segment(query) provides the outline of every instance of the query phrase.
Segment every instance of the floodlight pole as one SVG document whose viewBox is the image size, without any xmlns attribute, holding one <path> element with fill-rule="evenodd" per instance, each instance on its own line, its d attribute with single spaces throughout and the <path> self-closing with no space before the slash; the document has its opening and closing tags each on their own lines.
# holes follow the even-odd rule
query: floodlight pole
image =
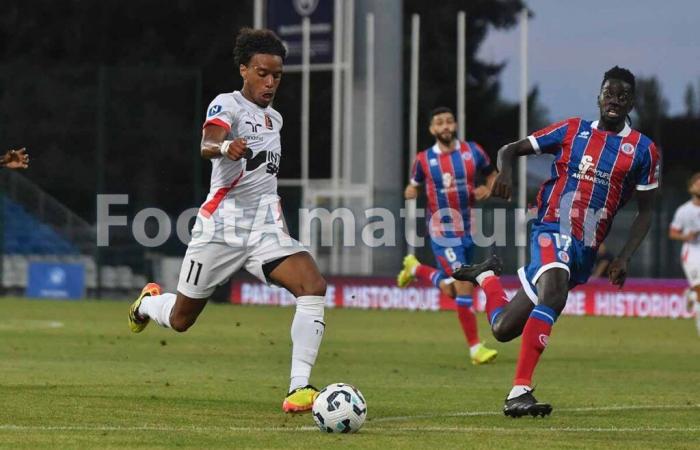
<svg viewBox="0 0 700 450">
<path fill-rule="evenodd" d="M 418 120 L 419 74 L 420 36 L 420 16 L 417 14 L 413 14 L 411 24 L 411 51 L 410 74 L 410 93 L 409 106 L 410 110 L 409 129 L 409 181 L 411 176 L 411 168 L 415 161 L 417 153 L 418 139 Z M 406 222 L 407 220 L 406 232 L 407 236 L 415 237 L 417 232 L 416 215 L 416 200 L 408 200 L 406 203 L 407 207 Z M 408 253 L 415 254 L 415 249 L 409 242 L 408 247 Z"/>
<path fill-rule="evenodd" d="M 522 139 L 526 138 L 528 125 L 528 84 L 527 75 L 528 41 L 528 9 L 523 9 L 520 14 L 520 99 L 519 122 L 519 138 Z M 518 205 L 519 213 L 516 213 L 516 233 L 519 237 L 516 241 L 523 245 L 526 241 L 527 223 L 526 219 L 527 213 L 527 157 L 520 157 L 518 167 Z M 518 267 L 524 267 L 526 259 L 526 246 L 520 245 L 517 252 L 518 258 Z"/>
<path fill-rule="evenodd" d="M 466 12 L 460 11 L 457 16 L 457 91 L 457 114 L 459 139 L 466 140 L 465 128 L 466 120 L 466 32 Z"/>
<path fill-rule="evenodd" d="M 365 118 L 366 144 L 366 167 L 367 203 L 369 208 L 374 208 L 374 182 L 375 176 L 374 172 L 375 132 L 375 100 L 374 96 L 375 86 L 375 25 L 373 13 L 368 13 L 366 17 L 366 110 Z M 366 245 L 363 245 L 364 267 L 365 273 L 372 274 L 373 252 Z"/>
</svg>

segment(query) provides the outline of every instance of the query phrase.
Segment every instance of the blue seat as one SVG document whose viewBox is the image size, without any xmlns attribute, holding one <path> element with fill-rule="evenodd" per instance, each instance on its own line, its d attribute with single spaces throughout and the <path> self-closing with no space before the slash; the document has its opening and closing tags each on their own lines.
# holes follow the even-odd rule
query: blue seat
<svg viewBox="0 0 700 450">
<path fill-rule="evenodd" d="M 77 248 L 68 240 L 47 224 L 42 222 L 24 209 L 21 205 L 5 198 L 4 202 L 4 219 L 3 223 L 4 231 L 4 254 L 79 254 Z"/>
</svg>

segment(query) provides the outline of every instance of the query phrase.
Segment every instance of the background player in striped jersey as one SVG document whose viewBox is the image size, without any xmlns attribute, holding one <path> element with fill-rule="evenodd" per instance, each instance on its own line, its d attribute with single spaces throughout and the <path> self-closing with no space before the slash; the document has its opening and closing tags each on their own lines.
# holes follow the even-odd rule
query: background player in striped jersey
<svg viewBox="0 0 700 450">
<path fill-rule="evenodd" d="M 611 283 L 621 287 L 625 282 L 628 262 L 646 235 L 650 227 L 655 194 L 659 176 L 659 154 L 653 142 L 627 124 L 626 119 L 634 104 L 635 79 L 631 72 L 616 66 L 605 73 L 598 98 L 600 118 L 593 122 L 573 117 L 534 133 L 526 139 L 504 146 L 498 153 L 499 174 L 493 185 L 492 195 L 507 199 L 511 197 L 512 163 L 516 158 L 532 154 L 550 153 L 555 155 L 550 179 L 541 186 L 538 196 L 538 216 L 532 227 L 530 263 L 518 271 L 522 287 L 509 303 L 498 278 L 501 270 L 500 260 L 494 256 L 482 263 L 461 268 L 452 275 L 456 278 L 480 284 L 487 296 L 487 314 L 495 337 L 500 341 L 508 341 L 522 334 L 521 347 L 512 388 L 505 401 L 504 414 L 514 417 L 525 415 L 548 415 L 552 409 L 549 404 L 537 403 L 532 394 L 532 376 L 541 354 L 547 345 L 553 324 L 565 306 L 569 290 L 587 281 L 594 265 L 597 247 L 605 240 L 616 212 L 636 193 L 638 212 L 629 231 L 629 236 L 621 251 L 610 265 L 609 276 Z"/>
<path fill-rule="evenodd" d="M 688 182 L 688 191 L 692 198 L 677 209 L 670 225 L 669 237 L 674 240 L 683 241 L 681 252 L 681 263 L 689 284 L 689 289 L 687 293 L 689 300 L 694 304 L 698 334 L 700 335 L 700 173 L 695 173 Z"/>
<path fill-rule="evenodd" d="M 151 319 L 162 326 L 183 332 L 193 325 L 215 289 L 243 267 L 262 281 L 284 287 L 296 297 L 296 309 L 291 327 L 292 349 L 291 375 L 289 392 L 283 402 L 284 412 L 300 412 L 310 410 L 318 391 L 307 383 L 325 330 L 324 313 L 326 284 L 309 252 L 285 233 L 281 221 L 277 191 L 277 176 L 281 153 L 280 130 L 282 126 L 282 116 L 270 106 L 281 80 L 286 49 L 273 31 L 242 29 L 237 37 L 233 55 L 244 83 L 241 90 L 218 95 L 209 106 L 201 144 L 201 155 L 212 162 L 211 189 L 206 201 L 201 207 L 182 266 L 176 294 L 162 292 L 157 284 L 149 283 L 129 309 L 129 324 L 132 332 L 141 332 Z"/>
<path fill-rule="evenodd" d="M 431 282 L 444 293 L 456 300 L 457 314 L 470 350 L 470 358 L 475 365 L 490 362 L 497 356 L 497 352 L 484 346 L 479 339 L 477 323 L 474 314 L 471 283 L 457 282 L 450 277 L 454 269 L 471 262 L 474 244 L 470 234 L 471 221 L 470 210 L 474 201 L 489 198 L 489 184 L 495 179 L 496 173 L 487 154 L 475 141 L 461 141 L 456 138 L 456 123 L 454 115 L 448 107 L 438 107 L 430 113 L 430 133 L 437 139 L 434 145 L 418 154 L 414 163 L 410 182 L 404 193 L 405 199 L 415 199 L 419 192 L 418 188 L 422 185 L 426 186 L 427 206 L 426 219 L 433 252 L 441 270 L 420 263 L 414 255 L 404 257 L 403 268 L 398 277 L 398 287 L 405 287 L 416 277 Z M 476 186 L 477 172 L 486 177 L 486 185 Z"/>
</svg>

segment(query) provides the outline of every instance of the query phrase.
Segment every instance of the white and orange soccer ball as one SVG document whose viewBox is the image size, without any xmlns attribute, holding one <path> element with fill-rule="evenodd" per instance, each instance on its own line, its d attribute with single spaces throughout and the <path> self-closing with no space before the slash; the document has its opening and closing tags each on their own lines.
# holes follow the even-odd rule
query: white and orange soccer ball
<svg viewBox="0 0 700 450">
<path fill-rule="evenodd" d="M 341 383 L 334 383 L 322 389 L 314 402 L 312 411 L 314 420 L 321 431 L 329 433 L 353 433 L 358 431 L 362 427 L 367 415 L 367 404 L 361 392 L 355 387 L 349 384 Z"/>
</svg>

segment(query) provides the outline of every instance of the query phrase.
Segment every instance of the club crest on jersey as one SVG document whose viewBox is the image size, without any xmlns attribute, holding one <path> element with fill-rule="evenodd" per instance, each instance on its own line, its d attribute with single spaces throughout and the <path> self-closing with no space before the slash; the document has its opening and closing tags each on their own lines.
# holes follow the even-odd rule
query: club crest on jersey
<svg viewBox="0 0 700 450">
<path fill-rule="evenodd" d="M 624 143 L 623 145 L 622 143 L 621 149 L 624 154 L 630 155 L 633 153 L 635 149 L 633 144 L 629 143 Z"/>
<path fill-rule="evenodd" d="M 220 105 L 212 105 L 208 112 L 208 116 L 213 116 L 217 114 L 222 110 L 222 106 Z"/>
<path fill-rule="evenodd" d="M 444 188 L 449 188 L 452 184 L 453 178 L 451 174 L 449 173 L 443 173 L 442 176 L 442 183 Z"/>
<path fill-rule="evenodd" d="M 472 156 L 470 152 L 464 152 L 466 153 L 462 153 L 462 158 L 467 161 L 472 159 Z"/>
<path fill-rule="evenodd" d="M 570 259 L 568 253 L 564 251 L 559 251 L 558 254 L 559 259 L 564 263 L 568 263 Z"/>
<path fill-rule="evenodd" d="M 271 117 L 266 113 L 264 115 L 266 129 L 273 130 L 273 123 Z"/>
<path fill-rule="evenodd" d="M 430 166 L 437 166 L 438 164 L 437 160 L 433 159 L 431 159 L 429 163 Z"/>
</svg>

